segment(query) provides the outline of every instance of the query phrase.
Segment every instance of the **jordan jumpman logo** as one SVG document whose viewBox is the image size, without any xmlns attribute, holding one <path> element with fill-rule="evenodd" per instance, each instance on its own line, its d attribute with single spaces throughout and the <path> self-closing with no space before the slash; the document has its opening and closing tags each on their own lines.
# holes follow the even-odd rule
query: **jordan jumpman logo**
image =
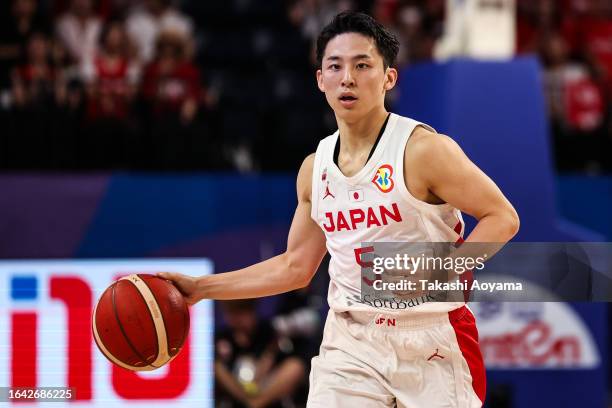
<svg viewBox="0 0 612 408">
<path fill-rule="evenodd" d="M 326 187 L 325 194 L 323 198 L 324 199 L 329 196 L 333 197 L 331 198 L 335 198 L 335 197 L 331 192 L 329 189 L 329 184 L 327 184 Z"/>
<path fill-rule="evenodd" d="M 439 354 L 438 355 L 438 350 L 436 347 L 435 352 L 426 360 L 428 361 L 432 360 L 435 357 L 439 357 L 440 359 L 444 359 L 445 357 Z"/>
</svg>

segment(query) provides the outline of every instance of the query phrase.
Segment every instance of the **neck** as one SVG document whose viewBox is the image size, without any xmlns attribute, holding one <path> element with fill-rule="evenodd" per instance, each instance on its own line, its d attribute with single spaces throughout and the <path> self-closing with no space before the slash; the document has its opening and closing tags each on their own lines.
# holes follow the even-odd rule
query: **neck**
<svg viewBox="0 0 612 408">
<path fill-rule="evenodd" d="M 364 148 L 370 148 L 375 141 L 388 114 L 383 105 L 380 108 L 372 110 L 371 112 L 355 121 L 346 121 L 341 119 L 336 116 L 339 130 L 342 151 L 356 152 Z"/>
</svg>

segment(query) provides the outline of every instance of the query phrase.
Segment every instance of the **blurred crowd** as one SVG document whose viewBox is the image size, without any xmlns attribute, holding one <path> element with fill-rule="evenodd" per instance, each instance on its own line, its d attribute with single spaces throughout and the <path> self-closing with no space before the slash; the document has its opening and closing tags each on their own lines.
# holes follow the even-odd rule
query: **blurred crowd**
<svg viewBox="0 0 612 408">
<path fill-rule="evenodd" d="M 517 27 L 517 48 L 519 53 L 536 53 L 540 58 L 544 71 L 544 84 L 555 149 L 557 167 L 561 170 L 595 173 L 612 170 L 612 161 L 609 153 L 612 148 L 612 106 L 610 102 L 612 94 L 612 0 L 523 0 L 518 2 Z"/>
<path fill-rule="evenodd" d="M 338 12 L 349 9 L 367 11 L 393 31 L 402 40 L 398 67 L 432 59 L 432 51 L 444 28 L 445 0 L 232 0 L 227 2 L 184 0 L 6 0 L 1 6 L 0 46 L 0 169 L 38 169 L 235 170 L 243 172 L 296 169 L 304 156 L 314 150 L 319 139 L 335 129 L 335 120 L 314 82 L 314 42 L 319 30 Z M 612 67 L 612 0 L 517 0 L 517 54 L 536 53 L 544 66 L 544 80 L 559 169 L 598 172 L 610 169 L 610 99 Z M 391 107 L 395 94 L 388 95 Z"/>
<path fill-rule="evenodd" d="M 209 102 L 202 83 L 200 70 L 194 63 L 194 27 L 192 19 L 176 8 L 168 0 L 122 1 L 67 0 L 63 1 L 11 0 L 6 20 L 1 24 L 0 49 L 0 72 L 5 134 L 1 141 L 3 167 L 50 168 L 108 168 L 160 166 L 164 168 L 181 167 L 179 160 L 193 160 L 195 155 L 202 154 L 204 160 L 214 161 L 215 157 L 206 157 L 212 146 L 198 116 L 204 113 Z"/>
</svg>

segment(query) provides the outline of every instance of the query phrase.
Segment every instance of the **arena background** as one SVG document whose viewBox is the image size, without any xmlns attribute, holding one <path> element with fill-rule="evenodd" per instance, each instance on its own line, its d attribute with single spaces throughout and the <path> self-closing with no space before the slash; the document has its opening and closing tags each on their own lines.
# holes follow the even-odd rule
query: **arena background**
<svg viewBox="0 0 612 408">
<path fill-rule="evenodd" d="M 401 37 L 400 83 L 387 102 L 390 110 L 428 123 L 457 140 L 471 158 L 496 181 L 516 207 L 522 222 L 516 241 L 609 241 L 612 237 L 612 202 L 610 100 L 612 65 L 612 2 L 603 0 L 525 1 L 489 1 L 496 11 L 512 5 L 514 23 L 512 56 L 477 59 L 464 49 L 435 63 L 436 44 L 453 33 L 448 27 L 448 8 L 461 2 L 434 0 L 412 1 L 234 0 L 230 1 L 14 0 L 3 2 L 0 41 L 0 233 L 0 386 L 79 386 L 78 406 L 176 405 L 181 406 L 237 406 L 214 383 L 214 361 L 225 362 L 216 345 L 227 345 L 225 315 L 231 309 L 205 302 L 194 308 L 192 334 L 187 352 L 161 372 L 149 376 L 129 375 L 111 368 L 92 344 L 88 321 L 91 305 L 114 278 L 130 271 L 176 270 L 194 274 L 219 272 L 242 267 L 282 252 L 295 205 L 295 175 L 304 156 L 313 151 L 321 138 L 334 131 L 335 120 L 315 84 L 312 42 L 320 28 L 338 11 L 350 8 L 369 12 Z M 610 407 L 608 303 L 552 304 L 497 304 L 475 305 L 488 371 L 487 407 Z M 276 363 L 296 357 L 307 374 L 309 357 L 316 352 L 326 308 L 327 277 L 324 263 L 309 290 L 257 302 L 258 330 L 278 329 Z M 302 406 L 307 387 L 299 386 L 280 406 Z M 575 345 L 570 356 L 562 352 L 565 343 Z M 248 375 L 239 379 L 249 388 Z M 229 367 L 240 376 L 240 367 Z"/>
</svg>

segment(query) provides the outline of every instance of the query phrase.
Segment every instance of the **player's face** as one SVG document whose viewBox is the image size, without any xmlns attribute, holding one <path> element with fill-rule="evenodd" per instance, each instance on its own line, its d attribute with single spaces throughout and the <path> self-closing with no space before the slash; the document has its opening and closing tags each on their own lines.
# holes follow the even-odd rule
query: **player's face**
<svg viewBox="0 0 612 408">
<path fill-rule="evenodd" d="M 320 90 L 324 92 L 327 100 L 338 118 L 347 120 L 356 119 L 378 108 L 384 108 L 384 94 L 394 86 L 397 78 L 397 71 L 392 68 L 384 69 L 383 58 L 377 49 L 373 39 L 357 33 L 345 33 L 332 38 L 326 46 L 322 62 L 322 67 L 317 72 L 317 79 Z"/>
</svg>

